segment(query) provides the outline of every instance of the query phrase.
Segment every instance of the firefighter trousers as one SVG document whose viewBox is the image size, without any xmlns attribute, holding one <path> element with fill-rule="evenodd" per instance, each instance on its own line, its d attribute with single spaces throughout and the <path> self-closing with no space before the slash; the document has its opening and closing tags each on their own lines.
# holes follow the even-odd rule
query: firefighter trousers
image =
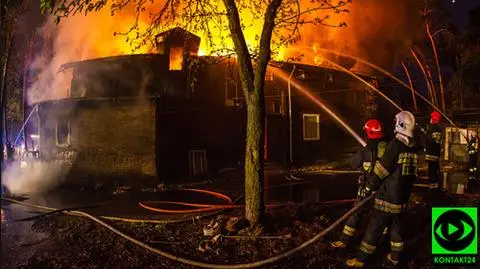
<svg viewBox="0 0 480 269">
<path fill-rule="evenodd" d="M 357 211 L 352 215 L 348 218 L 346 222 L 340 238 L 340 241 L 344 243 L 345 244 L 349 244 L 354 236 L 357 229 L 362 220 L 363 216 L 368 215 L 372 205 L 372 201 Z M 355 206 L 363 200 L 362 198 L 357 198 L 357 199 L 354 204 L 354 206 Z"/>
<path fill-rule="evenodd" d="M 400 260 L 404 249 L 403 234 L 404 213 L 396 213 L 396 214 L 384 212 L 376 209 L 372 209 L 371 217 L 364 237 L 360 245 L 360 248 L 357 255 L 357 260 L 364 262 L 375 250 L 382 236 L 384 229 L 388 227 L 390 231 L 391 258 L 396 261 Z"/>
<path fill-rule="evenodd" d="M 427 161 L 428 163 L 428 175 L 429 183 L 439 183 L 440 181 L 440 168 L 439 161 Z"/>
<path fill-rule="evenodd" d="M 477 167 L 479 153 L 477 152 L 469 154 L 469 169 L 472 169 Z"/>
<path fill-rule="evenodd" d="M 343 229 L 340 239 L 341 242 L 347 245 L 351 242 L 360 224 L 365 217 L 369 215 L 373 204 L 373 201 L 368 203 L 368 204 L 361 208 L 348 218 Z M 354 206 L 361 202 L 364 198 L 358 197 L 354 204 Z M 387 234 L 388 228 L 386 226 L 383 232 L 383 235 Z"/>
</svg>

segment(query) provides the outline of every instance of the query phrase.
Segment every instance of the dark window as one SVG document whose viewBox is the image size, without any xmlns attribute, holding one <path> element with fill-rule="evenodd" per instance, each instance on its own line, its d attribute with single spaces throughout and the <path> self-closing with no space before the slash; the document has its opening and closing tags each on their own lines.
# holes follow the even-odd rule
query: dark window
<svg viewBox="0 0 480 269">
<path fill-rule="evenodd" d="M 67 119 L 62 119 L 57 121 L 56 132 L 56 138 L 57 146 L 68 146 L 70 143 L 70 123 Z"/>
<path fill-rule="evenodd" d="M 312 140 L 320 140 L 320 129 L 319 131 L 320 125 L 320 115 L 318 114 L 303 114 L 303 137 L 305 141 Z"/>
<path fill-rule="evenodd" d="M 272 113 L 275 114 L 281 114 L 281 102 L 277 100 L 273 100 L 272 103 Z"/>
</svg>

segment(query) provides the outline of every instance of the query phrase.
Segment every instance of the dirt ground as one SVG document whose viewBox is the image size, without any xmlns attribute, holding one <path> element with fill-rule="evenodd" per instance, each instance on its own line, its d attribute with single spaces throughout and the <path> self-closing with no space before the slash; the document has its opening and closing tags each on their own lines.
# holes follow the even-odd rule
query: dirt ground
<svg viewBox="0 0 480 269">
<path fill-rule="evenodd" d="M 278 236 L 279 238 L 223 237 L 207 251 L 203 252 L 198 249 L 200 244 L 207 239 L 202 232 L 202 227 L 210 222 L 210 218 L 198 222 L 191 221 L 180 224 L 164 225 L 123 223 L 119 222 L 107 222 L 119 230 L 156 248 L 189 259 L 215 264 L 229 264 L 246 263 L 260 260 L 277 255 L 295 247 L 314 236 L 342 215 L 350 208 L 352 204 L 334 205 L 316 205 L 312 204 L 300 207 L 277 208 L 268 212 L 263 236 Z M 46 268 L 58 269 L 63 268 L 114 268 L 118 269 L 129 268 L 193 268 L 184 264 L 161 257 L 137 246 L 116 235 L 94 222 L 84 218 L 56 214 L 39 218 L 33 221 L 32 231 L 43 236 L 17 247 L 15 253 L 9 252 L 9 248 L 4 248 L 5 244 L 12 244 L 12 240 L 18 243 L 20 238 L 11 238 L 8 234 L 8 225 L 26 225 L 20 223 L 2 224 L 2 268 L 33 268 L 37 269 Z M 461 198 L 443 193 L 432 194 L 422 193 L 419 197 L 428 203 L 418 204 L 409 211 L 407 220 L 416 220 L 407 222 L 406 233 L 408 247 L 405 268 L 430 268 L 430 205 L 461 205 L 479 205 L 479 200 L 472 198 Z M 360 236 L 352 248 L 341 251 L 332 250 L 328 246 L 329 241 L 335 240 L 341 232 L 342 224 L 325 238 L 309 246 L 304 250 L 265 268 L 343 268 L 345 259 L 354 255 Z M 384 258 L 388 250 L 388 241 L 383 241 L 369 268 L 388 268 Z M 240 216 L 242 211 L 232 211 L 215 217 L 221 222 L 232 216 Z M 25 255 L 29 256 L 23 259 L 17 258 Z M 23 253 L 23 249 L 31 253 Z"/>
</svg>

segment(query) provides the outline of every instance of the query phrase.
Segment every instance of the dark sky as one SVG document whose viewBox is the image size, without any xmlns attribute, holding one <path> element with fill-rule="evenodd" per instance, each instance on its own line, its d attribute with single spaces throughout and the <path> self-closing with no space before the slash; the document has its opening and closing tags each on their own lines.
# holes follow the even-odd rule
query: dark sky
<svg viewBox="0 0 480 269">
<path fill-rule="evenodd" d="M 452 12 L 453 18 L 452 18 L 455 25 L 460 29 L 461 29 L 467 26 L 469 17 L 469 10 L 477 6 L 480 6 L 480 1 L 478 0 L 441 0 L 444 4 L 445 6 L 450 8 Z"/>
</svg>

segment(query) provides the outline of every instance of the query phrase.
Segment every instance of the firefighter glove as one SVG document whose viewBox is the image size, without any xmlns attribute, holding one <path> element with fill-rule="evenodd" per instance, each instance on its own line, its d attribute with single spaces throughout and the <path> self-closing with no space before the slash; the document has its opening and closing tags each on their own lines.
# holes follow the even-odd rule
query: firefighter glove
<svg viewBox="0 0 480 269">
<path fill-rule="evenodd" d="M 366 182 L 366 178 L 365 175 L 363 175 L 359 177 L 358 180 L 358 185 L 362 187 L 363 186 L 364 186 Z"/>
<path fill-rule="evenodd" d="M 366 188 L 364 187 L 360 187 L 358 190 L 357 196 L 361 199 L 363 199 L 367 196 L 366 192 Z"/>
</svg>

